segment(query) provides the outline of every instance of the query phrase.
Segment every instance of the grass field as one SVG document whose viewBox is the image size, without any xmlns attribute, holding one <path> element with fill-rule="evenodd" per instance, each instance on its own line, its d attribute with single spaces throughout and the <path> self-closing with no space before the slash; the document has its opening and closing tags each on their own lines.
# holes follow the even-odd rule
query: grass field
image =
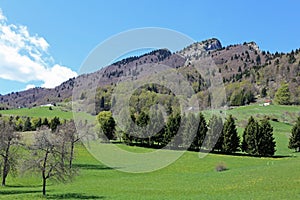
<svg viewBox="0 0 300 200">
<path fill-rule="evenodd" d="M 287 148 L 289 134 L 295 117 L 299 116 L 300 107 L 284 106 L 279 106 L 259 107 L 256 105 L 251 105 L 230 110 L 226 113 L 231 113 L 238 119 L 237 123 L 242 125 L 244 120 L 248 119 L 250 115 L 257 117 L 261 117 L 265 115 L 278 119 L 279 122 L 271 122 L 274 129 L 274 133 L 277 144 L 277 150 L 276 155 L 283 157 L 275 158 L 260 158 L 244 156 L 234 156 L 215 154 L 210 154 L 203 158 L 199 158 L 198 153 L 194 152 L 186 152 L 178 160 L 167 167 L 160 170 L 148 173 L 135 174 L 122 172 L 108 167 L 95 160 L 83 146 L 77 145 L 76 154 L 75 166 L 80 169 L 79 174 L 74 180 L 68 183 L 63 183 L 49 182 L 47 199 L 300 199 L 300 155 Z M 8 187 L 0 188 L 0 199 L 44 199 L 41 194 L 41 179 L 36 176 L 22 175 L 24 176 L 14 178 L 10 176 L 7 181 Z M 145 152 L 151 150 L 137 147 L 131 147 L 119 144 L 120 148 L 135 152 Z M 227 166 L 228 170 L 221 172 L 216 172 L 215 168 L 219 163 L 223 163 Z M 241 134 L 243 129 L 242 127 L 238 129 Z"/>
<path fill-rule="evenodd" d="M 61 119 L 66 119 L 68 120 L 73 118 L 74 117 L 73 113 L 70 109 L 70 108 L 67 109 L 63 106 L 52 106 L 50 110 L 49 107 L 41 107 L 25 108 L 6 110 L 2 110 L 1 109 L 0 114 L 8 116 L 12 115 L 13 116 L 23 116 L 35 118 L 53 118 L 56 116 L 57 116 Z M 86 118 L 93 119 L 93 116 L 90 115 L 85 113 L 76 113 L 77 117 L 81 117 Z"/>
<path fill-rule="evenodd" d="M 300 163 L 299 154 L 295 154 L 295 157 L 277 158 L 258 158 L 238 156 L 231 156 L 211 154 L 204 158 L 199 159 L 197 152 L 186 152 L 182 157 L 172 164 L 164 169 L 149 173 L 137 174 L 124 173 L 107 167 L 103 165 L 96 160 L 87 152 L 83 146 L 77 146 L 77 157 L 75 165 L 80 169 L 80 174 L 70 183 L 62 183 L 50 182 L 48 189 L 48 199 L 300 199 L 300 170 L 299 172 Z M 36 177 L 31 177 L 26 176 L 19 178 L 9 178 L 8 183 L 10 187 L 0 189 L 0 199 L 43 199 L 40 193 L 41 187 L 41 180 Z M 226 163 L 228 170 L 221 172 L 215 172 L 215 166 L 221 162 Z M 136 147 L 125 147 L 130 149 L 138 152 L 140 148 Z"/>
</svg>

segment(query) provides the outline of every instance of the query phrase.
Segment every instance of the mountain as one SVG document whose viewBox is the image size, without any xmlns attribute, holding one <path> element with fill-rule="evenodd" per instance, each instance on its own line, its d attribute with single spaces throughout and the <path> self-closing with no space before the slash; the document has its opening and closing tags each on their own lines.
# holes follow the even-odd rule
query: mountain
<svg viewBox="0 0 300 200">
<path fill-rule="evenodd" d="M 204 98 L 207 96 L 207 88 L 202 76 L 194 71 L 189 64 L 190 60 L 199 58 L 203 53 L 210 57 L 214 62 L 218 69 L 216 73 L 220 73 L 223 78 L 223 82 L 225 86 L 229 104 L 232 104 L 233 96 L 240 92 L 249 93 L 253 96 L 259 96 L 263 88 L 267 93 L 267 98 L 273 98 L 276 91 L 282 82 L 289 82 L 289 87 L 292 94 L 292 102 L 296 104 L 300 103 L 300 50 L 298 49 L 289 53 L 271 53 L 267 51 L 262 51 L 255 42 L 231 45 L 223 47 L 218 39 L 213 38 L 208 40 L 194 43 L 175 53 L 173 53 L 166 49 L 159 49 L 143 55 L 124 59 L 90 74 L 84 74 L 71 79 L 52 89 L 47 89 L 39 87 L 19 92 L 14 92 L 4 95 L 0 95 L 0 109 L 5 109 L 23 107 L 32 107 L 50 103 L 54 104 L 64 101 L 71 101 L 73 89 L 87 87 L 96 83 L 99 88 L 116 85 L 120 79 L 125 77 L 132 78 L 146 74 L 147 70 L 143 69 L 143 64 L 160 63 L 175 68 L 187 78 L 193 86 L 195 92 Z M 253 99 L 248 100 L 253 102 Z"/>
</svg>

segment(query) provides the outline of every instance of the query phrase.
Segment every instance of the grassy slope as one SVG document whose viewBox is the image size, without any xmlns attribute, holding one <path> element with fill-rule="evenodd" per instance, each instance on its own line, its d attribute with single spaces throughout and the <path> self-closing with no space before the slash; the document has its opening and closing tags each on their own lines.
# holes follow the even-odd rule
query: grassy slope
<svg viewBox="0 0 300 200">
<path fill-rule="evenodd" d="M 51 183 L 48 188 L 48 198 L 51 199 L 95 199 L 99 198 L 112 199 L 295 199 L 299 198 L 300 192 L 300 172 L 299 170 L 300 164 L 299 153 L 296 157 L 282 158 L 256 158 L 248 157 L 219 155 L 211 154 L 201 160 L 196 152 L 186 152 L 179 160 L 167 167 L 161 170 L 149 173 L 139 174 L 132 174 L 120 172 L 116 170 L 108 168 L 97 161 L 86 151 L 84 147 L 78 145 L 76 165 L 81 168 L 79 176 L 75 178 L 72 182 L 67 184 L 57 183 Z M 1 199 L 37 199 L 42 198 L 40 194 L 41 186 L 41 181 L 34 177 L 24 177 L 14 179 L 10 177 L 8 181 L 10 187 L 0 189 Z M 219 162 L 225 162 L 229 170 L 222 172 L 216 172 L 214 169 Z M 135 147 L 133 150 L 137 152 L 145 150 Z"/>
<path fill-rule="evenodd" d="M 300 153 L 297 154 L 287 148 L 289 132 L 291 128 L 290 123 L 278 122 L 272 122 L 277 143 L 277 155 L 289 155 L 292 157 L 278 158 L 258 158 L 238 156 L 232 156 L 211 154 L 201 160 L 196 152 L 187 152 L 179 159 L 168 167 L 154 172 L 141 174 L 130 174 L 107 168 L 96 160 L 87 152 L 83 146 L 77 146 L 76 166 L 80 168 L 80 175 L 71 182 L 67 184 L 51 182 L 48 188 L 48 198 L 53 199 L 171 199 L 300 199 Z M 16 178 L 9 177 L 8 183 L 11 187 L 0 188 L 0 199 L 37 199 L 42 198 L 40 194 L 41 186 L 41 180 L 36 177 L 30 177 L 24 176 Z M 300 107 L 283 107 L 279 106 L 261 107 L 252 104 L 252 106 L 242 107 L 228 111 L 228 113 L 232 113 L 235 117 L 239 116 L 237 123 L 241 124 L 251 115 L 258 115 L 257 107 L 267 115 L 273 115 L 278 117 L 279 121 L 286 118 L 291 122 L 292 120 L 283 115 L 298 115 L 300 111 Z M 229 170 L 222 172 L 215 172 L 215 166 L 221 162 L 225 162 Z M 144 152 L 149 150 L 137 147 L 130 147 L 121 145 L 121 148 L 137 152 Z M 242 127 L 238 130 L 242 133 Z"/>
<path fill-rule="evenodd" d="M 24 108 L 18 109 L 6 110 L 0 111 L 1 114 L 6 115 L 22 116 L 35 117 L 39 117 L 43 118 L 47 117 L 48 118 L 52 118 L 56 116 L 58 116 L 62 119 L 71 119 L 73 116 L 72 112 L 62 110 L 61 107 L 50 107 L 54 110 L 50 110 L 49 107 L 35 107 L 31 108 Z"/>
<path fill-rule="evenodd" d="M 56 117 L 54 116 L 58 116 L 61 119 L 68 119 L 66 120 L 73 119 L 74 116 L 73 113 L 64 107 L 60 106 L 51 106 L 52 110 L 49 109 L 49 107 L 42 107 L 24 108 L 8 110 L 2 110 L 1 109 L 0 114 L 8 116 L 12 115 L 15 116 L 26 116 L 34 118 L 39 118 L 39 117 L 43 118 L 47 118 L 50 119 Z M 76 116 L 82 118 L 89 118 L 90 120 L 94 119 L 94 117 L 88 114 L 84 113 L 76 113 Z"/>
</svg>

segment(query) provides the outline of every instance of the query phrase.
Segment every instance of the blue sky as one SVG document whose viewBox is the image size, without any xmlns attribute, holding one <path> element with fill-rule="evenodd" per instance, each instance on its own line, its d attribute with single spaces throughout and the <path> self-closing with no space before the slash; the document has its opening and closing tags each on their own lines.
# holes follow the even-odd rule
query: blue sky
<svg viewBox="0 0 300 200">
<path fill-rule="evenodd" d="M 2 32 L 0 31 L 0 63 L 0 94 L 22 90 L 33 85 L 37 86 L 52 87 L 71 76 L 76 75 L 83 61 L 97 45 L 113 35 L 135 28 L 150 27 L 161 27 L 175 30 L 183 33 L 198 41 L 214 37 L 218 38 L 224 46 L 231 44 L 242 43 L 246 41 L 255 41 L 262 50 L 268 50 L 272 52 L 279 51 L 287 52 L 300 47 L 300 28 L 299 24 L 300 14 L 300 1 L 213 1 L 160 1 L 156 0 L 148 1 L 111 1 L 89 0 L 85 1 L 73 0 L 50 0 L 46 1 L 34 0 L 19 1 L 15 0 L 0 0 L 0 7 L 2 11 Z M 13 32 L 20 35 L 26 41 L 24 45 L 16 44 L 16 39 L 11 40 L 7 37 Z M 17 54 L 7 52 L 6 47 L 11 47 L 10 51 L 18 51 Z M 10 28 L 10 32 L 2 33 L 5 28 Z M 64 76 L 58 77 L 58 72 L 63 72 Z M 32 61 L 24 62 L 26 56 Z M 24 57 L 14 58 L 15 54 Z M 32 70 L 41 70 L 33 74 Z"/>
</svg>

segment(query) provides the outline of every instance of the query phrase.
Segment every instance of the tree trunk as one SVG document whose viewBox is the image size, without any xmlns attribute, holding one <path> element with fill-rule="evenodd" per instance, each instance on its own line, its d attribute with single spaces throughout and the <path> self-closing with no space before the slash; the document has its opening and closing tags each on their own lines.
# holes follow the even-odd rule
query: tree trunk
<svg viewBox="0 0 300 200">
<path fill-rule="evenodd" d="M 6 179 L 8 172 L 8 165 L 7 167 L 8 163 L 8 158 L 6 157 L 4 157 L 4 161 L 3 166 L 4 164 L 3 168 L 2 177 L 2 186 L 5 186 L 6 184 Z"/>
<path fill-rule="evenodd" d="M 42 192 L 45 197 L 46 194 L 46 180 L 47 180 L 44 176 L 43 178 L 43 188 Z"/>
<path fill-rule="evenodd" d="M 74 153 L 74 144 L 72 141 L 71 146 L 71 150 L 70 155 L 69 166 L 70 170 L 72 168 L 72 164 Z"/>
<path fill-rule="evenodd" d="M 46 194 L 46 181 L 47 179 L 46 174 L 46 170 L 48 155 L 49 152 L 47 150 L 45 154 L 44 161 L 42 170 L 43 186 L 42 192 L 45 197 Z"/>
<path fill-rule="evenodd" d="M 9 140 L 7 146 L 5 153 L 3 165 L 2 181 L 2 186 L 5 186 L 6 184 L 6 178 L 8 174 L 9 170 L 9 161 L 8 163 L 9 156 L 9 152 L 10 146 L 11 144 Z"/>
</svg>

